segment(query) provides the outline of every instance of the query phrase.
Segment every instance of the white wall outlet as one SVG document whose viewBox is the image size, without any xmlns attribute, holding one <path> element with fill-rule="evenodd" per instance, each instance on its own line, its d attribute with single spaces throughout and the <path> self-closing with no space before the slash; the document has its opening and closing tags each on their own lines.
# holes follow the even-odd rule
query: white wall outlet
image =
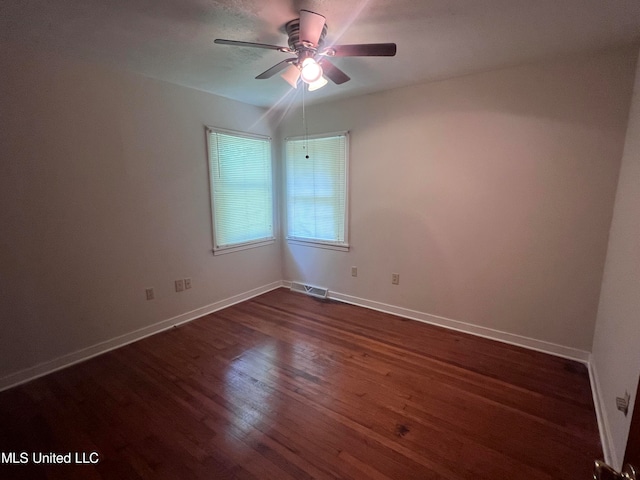
<svg viewBox="0 0 640 480">
<path fill-rule="evenodd" d="M 184 280 L 182 279 L 180 279 L 175 281 L 175 290 L 176 292 L 180 292 L 184 291 Z"/>
<path fill-rule="evenodd" d="M 622 397 L 616 397 L 616 405 L 618 410 L 622 412 L 626 417 L 628 414 L 630 398 L 629 392 L 625 391 L 625 395 Z"/>
<path fill-rule="evenodd" d="M 152 288 L 146 288 L 145 290 L 146 296 L 146 300 L 152 300 L 155 298 L 154 295 L 154 289 Z"/>
<path fill-rule="evenodd" d="M 357 277 L 357 268 L 356 266 L 352 266 L 351 269 L 351 274 L 353 277 Z"/>
<path fill-rule="evenodd" d="M 184 281 L 184 286 L 185 290 L 187 289 L 191 289 L 192 285 L 192 281 L 191 278 L 185 278 Z"/>
<path fill-rule="evenodd" d="M 392 284 L 395 285 L 399 285 L 399 274 L 397 273 L 392 273 Z"/>
</svg>

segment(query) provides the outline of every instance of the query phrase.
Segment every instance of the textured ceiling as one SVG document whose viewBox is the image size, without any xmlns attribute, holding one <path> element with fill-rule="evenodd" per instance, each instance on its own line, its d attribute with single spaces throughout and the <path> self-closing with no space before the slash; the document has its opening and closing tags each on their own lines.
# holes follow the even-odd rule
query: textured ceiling
<svg viewBox="0 0 640 480">
<path fill-rule="evenodd" d="M 104 64 L 260 106 L 273 106 L 292 92 L 288 84 L 277 75 L 267 80 L 254 80 L 255 76 L 288 56 L 280 52 L 213 44 L 215 37 L 287 46 L 284 23 L 298 16 L 299 9 L 304 8 L 320 13 L 327 18 L 328 30 L 325 44 L 395 42 L 398 46 L 398 56 L 389 58 L 340 58 L 333 61 L 353 79 L 339 86 L 330 83 L 325 88 L 306 94 L 307 102 L 373 92 L 424 81 L 451 77 L 547 57 L 592 50 L 640 40 L 640 0 L 375 0 L 353 1 L 327 0 L 51 0 L 0 0 L 0 42 Z"/>
</svg>

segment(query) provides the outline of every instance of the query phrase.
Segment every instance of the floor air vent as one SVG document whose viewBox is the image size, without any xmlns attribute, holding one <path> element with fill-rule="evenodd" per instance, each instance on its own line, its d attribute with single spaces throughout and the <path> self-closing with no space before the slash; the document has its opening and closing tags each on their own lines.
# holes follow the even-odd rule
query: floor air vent
<svg viewBox="0 0 640 480">
<path fill-rule="evenodd" d="M 299 292 L 315 297 L 319 298 L 326 299 L 328 294 L 328 289 L 324 288 L 317 287 L 296 282 L 291 282 L 291 291 Z"/>
</svg>

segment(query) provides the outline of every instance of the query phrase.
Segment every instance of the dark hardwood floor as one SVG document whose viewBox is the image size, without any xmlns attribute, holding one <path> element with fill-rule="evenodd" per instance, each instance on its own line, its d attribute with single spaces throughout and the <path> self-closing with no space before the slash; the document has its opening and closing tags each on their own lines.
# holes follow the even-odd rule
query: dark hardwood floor
<svg viewBox="0 0 640 480">
<path fill-rule="evenodd" d="M 589 480 L 594 459 L 602 457 L 587 370 L 582 364 L 345 304 L 319 300 L 279 289 L 0 394 L 0 452 L 99 453 L 99 464 L 44 464 L 0 465 L 0 478 L 112 479 L 299 479 L 322 478 L 361 479 L 554 479 Z"/>
</svg>

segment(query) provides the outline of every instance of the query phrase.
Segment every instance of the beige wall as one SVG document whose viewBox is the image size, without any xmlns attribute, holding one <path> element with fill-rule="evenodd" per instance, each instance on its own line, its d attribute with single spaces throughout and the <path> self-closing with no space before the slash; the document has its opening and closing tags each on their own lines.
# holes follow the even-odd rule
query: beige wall
<svg viewBox="0 0 640 480">
<path fill-rule="evenodd" d="M 303 281 L 363 299 L 368 299 L 586 351 L 591 349 L 598 299 L 633 81 L 637 49 L 629 47 L 595 55 L 558 60 L 410 87 L 341 101 L 310 106 L 305 110 L 310 133 L 351 131 L 350 204 L 350 249 L 349 253 L 288 244 L 284 247 L 284 279 Z M 280 137 L 304 134 L 301 111 L 289 113 L 279 130 Z M 400 273 L 400 286 L 391 286 L 391 272 Z M 350 266 L 358 266 L 358 278 L 350 277 Z"/>
<path fill-rule="evenodd" d="M 619 468 L 623 459 L 632 414 L 626 417 L 616 409 L 615 397 L 624 395 L 625 391 L 629 392 L 632 402 L 635 398 L 640 370 L 640 62 L 637 70 L 634 92 L 616 198 L 594 338 L 592 364 L 597 376 L 598 390 L 611 453 L 611 461 Z"/>
<path fill-rule="evenodd" d="M 215 96 L 141 77 L 0 48 L 0 99 L 0 295 L 0 378 L 243 292 L 282 279 L 279 244 L 213 257 L 204 125 L 271 134 L 269 126 L 256 123 L 264 110 Z M 173 291 L 173 280 L 191 276 L 194 288 L 179 294 Z M 145 301 L 145 287 L 155 287 L 156 300 Z"/>
</svg>

